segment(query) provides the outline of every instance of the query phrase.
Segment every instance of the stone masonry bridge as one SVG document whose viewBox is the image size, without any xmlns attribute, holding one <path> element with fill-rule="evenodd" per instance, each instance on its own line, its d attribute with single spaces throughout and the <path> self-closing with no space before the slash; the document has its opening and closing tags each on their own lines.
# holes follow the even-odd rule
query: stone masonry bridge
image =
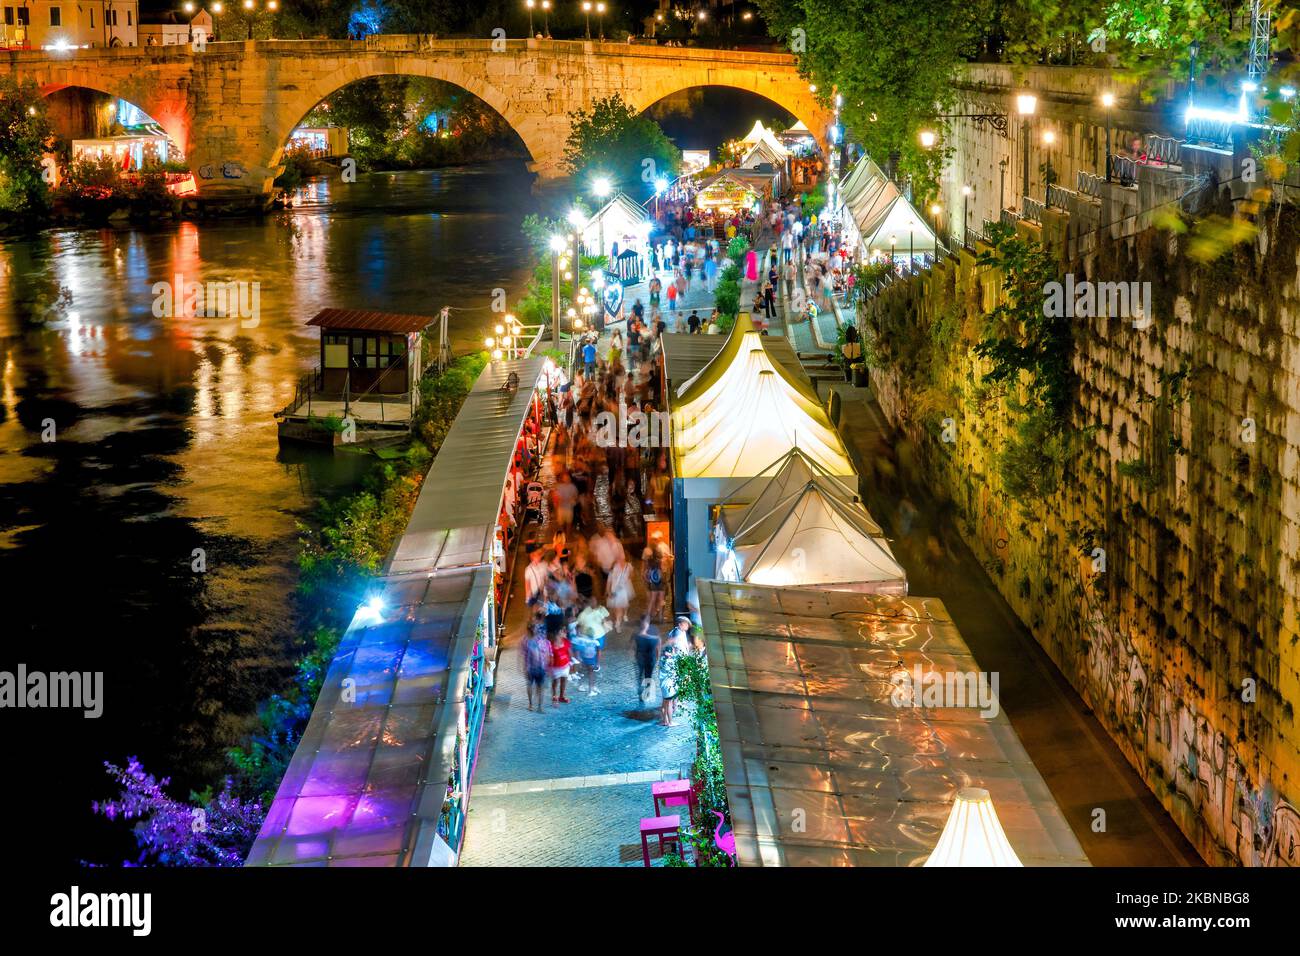
<svg viewBox="0 0 1300 956">
<path fill-rule="evenodd" d="M 290 133 L 314 106 L 348 83 L 376 75 L 425 76 L 455 84 L 485 101 L 513 127 L 530 153 L 534 170 L 543 178 L 560 177 L 571 112 L 617 92 L 637 111 L 681 90 L 704 86 L 732 86 L 762 95 L 801 119 L 825 149 L 832 115 L 797 72 L 792 55 L 587 41 L 507 40 L 444 40 L 422 35 L 382 35 L 359 41 L 279 40 L 211 43 L 201 52 L 182 46 L 92 49 L 61 53 L 13 51 L 0 55 L 0 74 L 34 78 L 47 94 L 68 87 L 85 87 L 125 99 L 152 116 L 184 151 L 195 174 L 201 196 L 209 199 L 256 198 L 269 192 Z"/>
</svg>

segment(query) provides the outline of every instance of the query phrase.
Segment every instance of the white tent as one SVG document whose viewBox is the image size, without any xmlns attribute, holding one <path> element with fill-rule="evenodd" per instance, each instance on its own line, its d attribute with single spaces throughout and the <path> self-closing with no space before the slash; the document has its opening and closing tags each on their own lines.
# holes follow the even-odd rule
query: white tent
<svg viewBox="0 0 1300 956">
<path fill-rule="evenodd" d="M 842 443 L 810 385 L 797 379 L 766 353 L 762 337 L 754 328 L 747 312 L 740 314 L 722 350 L 703 368 L 679 387 L 673 414 L 675 477 L 683 479 L 708 478 L 748 478 L 759 474 L 792 448 L 797 447 L 833 476 L 855 474 Z"/>
<path fill-rule="evenodd" d="M 817 484 L 825 494 L 837 499 L 848 507 L 861 507 L 859 498 L 847 481 L 828 472 L 817 462 L 796 447 L 739 487 L 720 503 L 719 521 L 731 539 L 754 537 L 758 541 L 771 536 L 780 524 L 782 509 L 796 499 L 809 483 Z M 882 529 L 871 520 L 870 526 L 874 535 L 883 535 Z M 747 503 L 743 503 L 757 490 L 759 494 Z"/>
<path fill-rule="evenodd" d="M 885 180 L 872 189 L 864 190 L 855 201 L 849 200 L 848 207 L 859 234 L 859 243 L 864 257 L 870 257 L 872 253 L 888 254 L 892 252 L 896 256 L 934 252 L 936 248 L 935 234 L 922 216 L 918 214 L 892 181 Z"/>
<path fill-rule="evenodd" d="M 1023 865 L 1009 842 L 997 816 L 987 789 L 967 787 L 959 791 L 951 813 L 934 850 L 922 866 L 930 867 L 1018 867 Z"/>
<path fill-rule="evenodd" d="M 884 539 L 873 533 L 880 529 L 861 506 L 849 506 L 814 481 L 810 481 L 769 515 L 762 526 L 777 525 L 773 534 L 762 536 L 758 527 L 732 539 L 729 547 L 734 555 L 736 579 L 755 584 L 814 587 L 903 595 L 907 593 L 906 574 Z"/>
<path fill-rule="evenodd" d="M 743 138 L 742 143 L 750 148 L 759 143 L 764 143 L 783 162 L 789 157 L 789 151 L 777 138 L 773 132 L 765 127 L 760 120 L 756 121 L 750 132 Z"/>
<path fill-rule="evenodd" d="M 783 151 L 779 154 L 767 140 L 761 140 L 751 145 L 740 161 L 739 166 L 743 169 L 749 169 L 756 168 L 764 164 L 769 164 L 776 168 L 780 169 L 784 167 L 788 154 Z"/>
<path fill-rule="evenodd" d="M 582 231 L 582 243 L 584 251 L 589 255 L 604 255 L 612 260 L 615 245 L 619 253 L 629 249 L 640 253 L 647 236 L 650 218 L 645 209 L 622 193 L 618 193 L 588 220 Z"/>
</svg>

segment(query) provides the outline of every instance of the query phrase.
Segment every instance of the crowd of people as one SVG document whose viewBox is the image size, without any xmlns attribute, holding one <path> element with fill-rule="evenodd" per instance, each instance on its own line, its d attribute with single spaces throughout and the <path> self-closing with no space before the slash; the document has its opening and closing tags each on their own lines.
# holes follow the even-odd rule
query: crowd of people
<svg viewBox="0 0 1300 956">
<path fill-rule="evenodd" d="M 669 541 L 646 533 L 645 515 L 669 515 L 672 506 L 666 447 L 650 440 L 637 447 L 602 440 L 596 421 L 603 412 L 625 421 L 633 411 L 653 415 L 661 403 L 662 353 L 655 340 L 662 329 L 650 331 L 631 326 L 626 345 L 615 331 L 603 356 L 595 339 L 584 343 L 581 362 L 571 382 L 549 394 L 549 419 L 552 423 L 550 458 L 553 477 L 548 510 L 530 505 L 537 526 L 526 548 L 529 559 L 522 578 L 529 617 L 520 657 L 527 683 L 529 710 L 543 711 L 548 690 L 552 706 L 570 704 L 570 690 L 594 697 L 601 694 L 601 655 L 609 640 L 627 639 L 636 661 L 636 690 L 642 704 L 652 703 L 658 693 L 661 724 L 672 727 L 677 687 L 675 656 L 698 650 L 689 617 L 678 617 L 664 636 L 659 633 L 668 611 L 674 560 Z M 638 604 L 644 608 L 635 625 L 628 618 Z"/>
</svg>

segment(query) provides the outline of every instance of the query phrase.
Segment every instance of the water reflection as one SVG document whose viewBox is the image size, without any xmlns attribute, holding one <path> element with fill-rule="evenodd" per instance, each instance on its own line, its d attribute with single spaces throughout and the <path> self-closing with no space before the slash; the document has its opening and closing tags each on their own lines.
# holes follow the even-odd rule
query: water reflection
<svg viewBox="0 0 1300 956">
<path fill-rule="evenodd" d="M 29 240 L 0 242 L 0 575 L 10 596 L 0 668 L 104 670 L 106 711 L 98 721 L 11 711 L 12 763 L 31 761 L 52 777 L 39 815 L 59 820 L 57 827 L 19 835 L 47 859 L 118 859 L 107 825 L 90 817 L 88 801 L 108 794 L 99 761 L 138 754 L 151 771 L 173 774 L 180 795 L 219 769 L 221 748 L 239 736 L 255 703 L 284 684 L 293 655 L 294 610 L 286 595 L 294 580 L 296 530 L 323 489 L 355 481 L 365 458 L 279 451 L 273 413 L 290 399 L 295 382 L 318 358 L 317 337 L 304 323 L 324 305 L 434 314 L 443 304 L 457 305 L 452 334 L 464 349 L 482 337 L 493 287 L 519 290 L 525 277 L 520 219 L 533 205 L 529 178 L 520 164 L 363 177 L 355 184 L 316 180 L 296 194 L 294 208 L 260 222 L 185 223 L 154 229 L 54 230 Z M 260 282 L 260 317 L 248 328 L 234 318 L 155 317 L 153 285 L 180 276 L 186 281 Z M 206 552 L 207 574 L 190 571 L 195 548 Z"/>
</svg>

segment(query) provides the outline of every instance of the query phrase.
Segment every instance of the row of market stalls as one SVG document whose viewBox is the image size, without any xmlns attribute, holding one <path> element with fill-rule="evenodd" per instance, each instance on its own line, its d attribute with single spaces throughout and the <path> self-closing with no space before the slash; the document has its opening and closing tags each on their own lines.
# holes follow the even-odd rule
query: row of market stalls
<svg viewBox="0 0 1300 956">
<path fill-rule="evenodd" d="M 540 428 L 544 391 L 555 384 L 553 363 L 543 357 L 490 361 L 466 399 L 424 481 L 409 523 L 367 600 L 357 609 L 328 671 L 318 700 L 246 863 L 273 866 L 451 866 L 457 863 L 510 576 L 513 539 L 523 517 L 516 509 L 525 463 Z"/>
<path fill-rule="evenodd" d="M 686 596 L 694 570 L 718 725 L 719 740 L 739 865 L 1088 865 L 1080 845 L 996 701 L 997 680 L 990 686 L 940 600 L 907 596 L 907 575 L 858 492 L 856 472 L 842 441 L 787 340 L 761 335 L 743 312 L 720 348 L 714 336 L 662 335 L 665 385 L 672 420 L 675 552 L 679 555 L 676 592 Z M 971 690 L 970 700 L 928 695 L 925 688 L 957 686 Z"/>
<path fill-rule="evenodd" d="M 690 335 L 664 335 L 663 346 L 671 399 L 676 507 L 676 553 L 689 555 L 686 564 L 726 580 L 906 593 L 906 576 L 855 489 L 856 475 L 843 445 L 787 339 L 761 335 L 744 312 L 721 348 L 705 358 Z"/>
<path fill-rule="evenodd" d="M 933 229 L 911 204 L 896 183 L 889 179 L 875 162 L 864 155 L 841 181 L 835 196 L 834 215 L 839 219 L 844 244 L 855 251 L 859 261 L 877 261 L 885 257 L 896 263 L 915 261 L 935 254 L 937 242 Z"/>
</svg>

